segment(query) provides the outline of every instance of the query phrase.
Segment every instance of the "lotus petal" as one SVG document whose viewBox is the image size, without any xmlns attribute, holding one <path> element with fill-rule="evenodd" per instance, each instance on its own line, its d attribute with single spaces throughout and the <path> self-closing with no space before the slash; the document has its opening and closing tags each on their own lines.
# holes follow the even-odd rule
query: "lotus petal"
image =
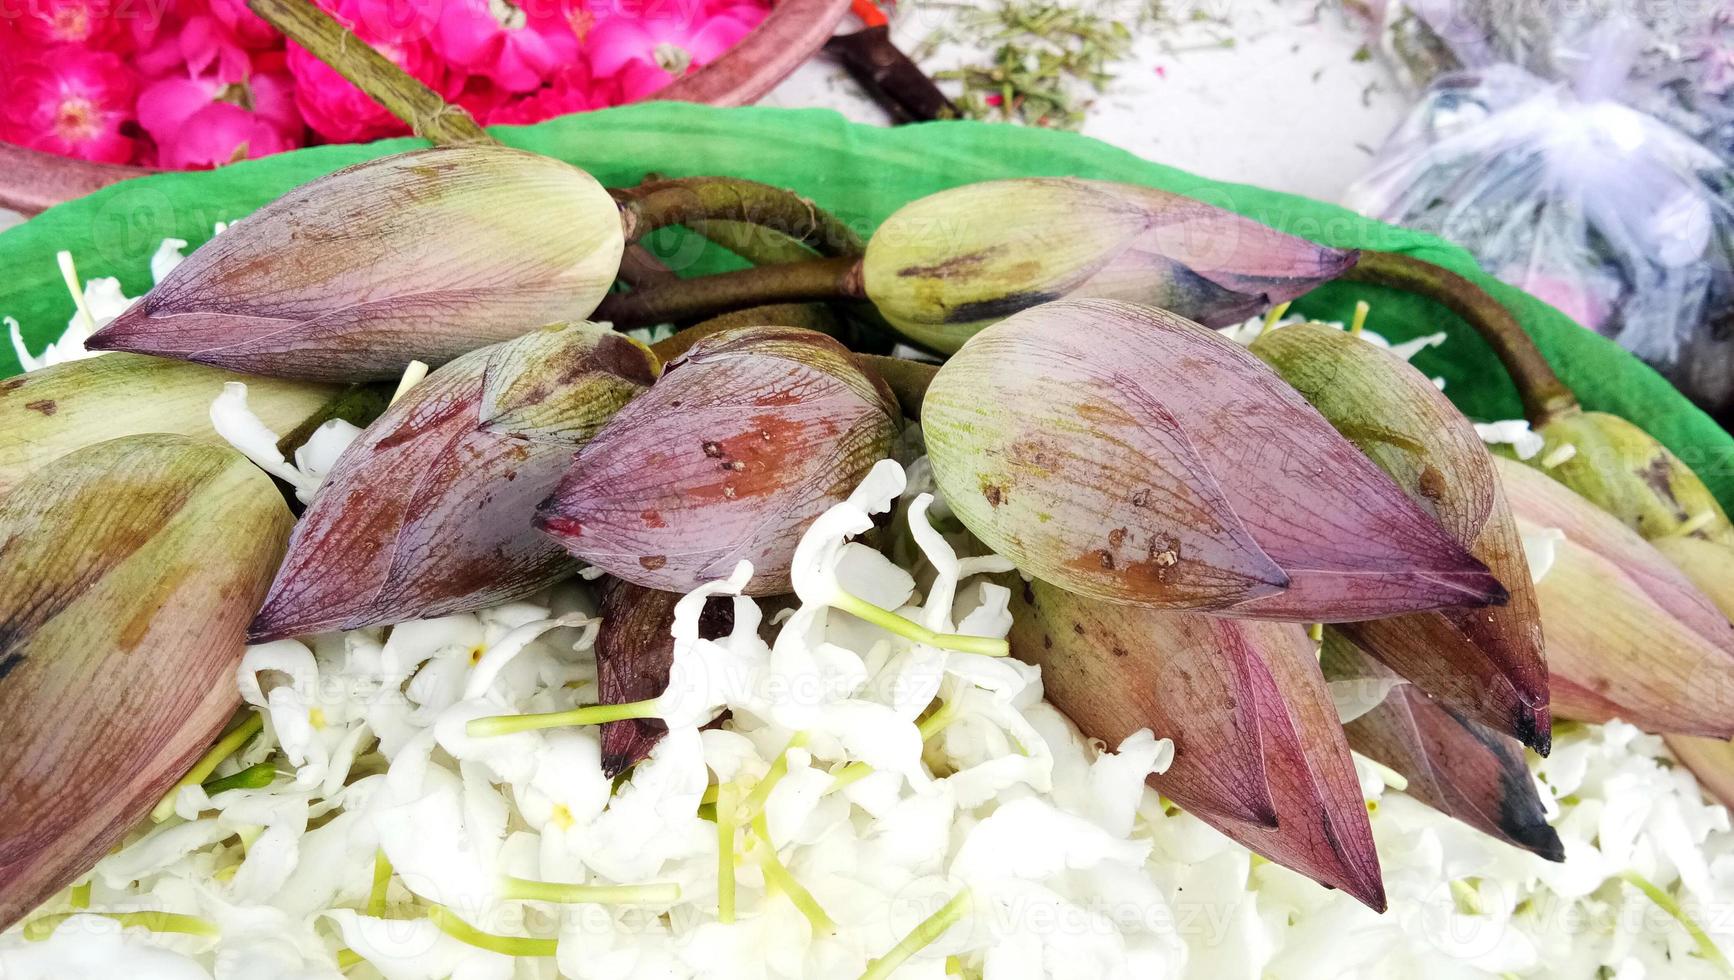
<svg viewBox="0 0 1734 980">
<path fill-rule="evenodd" d="M 668 365 L 661 379 L 615 418 L 577 456 L 568 474 L 538 512 L 537 523 L 574 555 L 626 581 L 663 591 L 686 592 L 709 580 L 726 577 L 740 559 L 752 562 L 751 595 L 787 593 L 790 565 L 799 536 L 815 517 L 847 496 L 872 465 L 888 455 L 898 425 L 898 407 L 890 391 L 840 344 L 820 333 L 791 327 L 746 327 L 711 334 Z"/>
<path fill-rule="evenodd" d="M 649 589 L 611 578 L 601 591 L 600 626 L 594 645 L 596 657 L 600 704 L 611 705 L 649 700 L 660 696 L 667 687 L 672 666 L 674 641 L 671 631 L 676 606 L 682 595 Z M 601 726 L 601 755 L 604 772 L 611 778 L 646 758 L 668 728 L 659 718 L 612 721 Z M 699 635 L 706 639 L 719 639 L 733 630 L 733 601 L 725 597 L 708 598 L 699 620 Z"/>
<path fill-rule="evenodd" d="M 91 349 L 125 350 L 206 363 L 252 373 L 320 380 L 357 381 L 397 377 L 413 358 L 435 365 L 548 323 L 584 319 L 597 307 L 617 273 L 625 243 L 617 208 L 591 175 L 553 158 L 497 146 L 464 146 L 414 151 L 357 164 L 295 189 L 194 252 L 138 303 L 88 340 Z"/>
<path fill-rule="evenodd" d="M 293 519 L 271 480 L 236 452 L 176 435 L 136 435 L 77 450 L 30 476 L 0 503 L 0 799 L 5 799 L 6 819 L 0 826 L 0 928 L 5 928 L 86 871 L 134 827 L 203 752 L 240 705 L 232 674 L 243 652 L 245 626 L 282 552 Z"/>
<path fill-rule="evenodd" d="M 246 381 L 252 409 L 273 431 L 288 432 L 312 418 L 342 390 L 340 386 L 242 376 L 211 367 L 130 354 L 114 354 L 56 364 L 0 382 L 0 498 L 11 491 L 30 474 L 76 449 L 127 435 L 155 432 L 187 435 L 216 446 L 224 444 L 209 422 L 209 407 L 228 381 Z"/>
<path fill-rule="evenodd" d="M 977 536 L 1026 572 L 1070 591 L 1112 601 L 1209 610 L 1231 616 L 1311 621 L 1348 621 L 1444 607 L 1504 601 L 1505 591 L 1486 569 L 1296 393 L 1249 352 L 1176 315 L 1109 300 L 1057 302 L 1018 314 L 980 333 L 939 370 L 926 395 L 921 416 L 936 480 L 952 509 Z"/>
<path fill-rule="evenodd" d="M 1426 376 L 1395 355 L 1335 328 L 1312 324 L 1276 329 L 1258 338 L 1249 348 L 1305 397 L 1332 425 L 1401 486 L 1412 500 L 1493 573 L 1509 593 L 1505 605 L 1474 609 L 1454 608 L 1342 625 L 1345 634 L 1426 692 L 1545 753 L 1550 743 L 1549 691 L 1540 620 L 1523 548 L 1490 456 L 1472 425 Z"/>
<path fill-rule="evenodd" d="M 1648 731 L 1729 738 L 1734 732 L 1734 626 L 1668 559 L 1617 519 L 1539 471 L 1506 459 L 1496 459 L 1502 481 L 1525 540 L 1547 540 L 1555 530 L 1564 536 L 1550 542 L 1551 559 L 1537 565 L 1541 575 L 1535 586 L 1546 637 L 1553 712 L 1562 717 L 1598 722 L 1618 717 Z"/>
<path fill-rule="evenodd" d="M 1336 277 L 1355 263 L 1357 253 L 1317 245 L 1192 198 L 1141 186 L 1070 178 L 1039 178 L 981 182 L 947 190 L 912 202 L 890 216 L 870 238 L 863 265 L 864 288 L 880 312 L 904 335 L 940 351 L 955 351 L 972 335 L 1000 319 L 1036 305 L 1063 298 L 1106 298 L 1160 307 L 1213 327 L 1230 325 Z"/>
<path fill-rule="evenodd" d="M 1401 774 L 1408 782 L 1405 793 L 1481 831 L 1552 861 L 1564 861 L 1563 844 L 1546 819 L 1545 810 L 1519 743 L 1431 699 L 1409 684 L 1397 683 L 1373 708 L 1345 723 L 1349 747 Z M 1345 682 L 1383 688 L 1398 676 L 1334 627 L 1326 630 L 1320 666 L 1334 687 Z"/>
<path fill-rule="evenodd" d="M 1340 725 L 1303 628 L 1292 624 L 1248 622 L 1119 604 L 1078 596 L 1037 580 L 1026 585 L 1008 583 L 1015 595 L 1011 639 L 1014 655 L 1042 667 L 1045 695 L 1088 735 L 1112 743 L 1143 727 L 1175 741 L 1175 758 L 1169 770 L 1148 780 L 1156 789 L 1228 836 L 1267 857 L 1382 910 L 1385 900 L 1367 815 Z"/>
<path fill-rule="evenodd" d="M 574 452 L 656 376 L 656 360 L 642 345 L 597 324 L 555 326 L 460 357 L 409 390 L 346 449 L 292 535 L 288 556 L 248 634 L 256 642 L 335 629 L 351 629 L 477 609 L 530 594 L 575 572 L 578 565 L 531 524 L 536 506 L 558 482 Z"/>
<path fill-rule="evenodd" d="M 1007 581 L 1013 595 L 1011 642 L 1012 655 L 1042 668 L 1045 696 L 1091 736 L 1116 745 L 1137 730 L 1146 727 L 1176 743 L 1174 762 L 1166 772 L 1149 778 L 1152 786 L 1190 811 L 1274 826 L 1276 818 L 1266 775 L 1247 661 L 1259 657 L 1261 645 L 1289 643 L 1286 626 L 1104 602 L 1079 596 L 1040 581 Z"/>
</svg>

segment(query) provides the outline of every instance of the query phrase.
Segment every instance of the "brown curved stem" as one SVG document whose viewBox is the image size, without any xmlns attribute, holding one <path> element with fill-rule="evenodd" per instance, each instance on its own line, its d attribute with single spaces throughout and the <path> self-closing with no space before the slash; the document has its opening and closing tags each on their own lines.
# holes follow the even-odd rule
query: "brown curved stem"
<svg viewBox="0 0 1734 980">
<path fill-rule="evenodd" d="M 1518 391 L 1527 418 L 1537 427 L 1550 418 L 1575 410 L 1579 406 L 1574 392 L 1562 381 L 1531 338 L 1508 309 L 1474 283 L 1442 267 L 1398 253 L 1363 251 L 1357 264 L 1340 278 L 1390 287 L 1437 301 L 1470 324 L 1495 352 Z"/>
<path fill-rule="evenodd" d="M 806 303 L 757 306 L 716 316 L 686 328 L 652 345 L 651 349 L 665 364 L 682 355 L 700 340 L 724 330 L 749 326 L 790 326 L 813 330 L 834 337 L 841 335 L 842 325 L 824 305 Z"/>
<path fill-rule="evenodd" d="M 939 370 L 939 365 L 890 356 L 856 353 L 856 357 L 865 365 L 874 369 L 887 384 L 898 399 L 904 415 L 911 419 L 919 420 L 926 391 Z"/>
<path fill-rule="evenodd" d="M 786 265 L 766 266 L 657 284 L 631 292 L 611 294 L 592 315 L 595 320 L 612 322 L 618 330 L 695 319 L 761 305 L 861 298 L 859 259 L 845 256 Z"/>
<path fill-rule="evenodd" d="M 441 146 L 496 142 L 464 109 L 452 105 L 353 34 L 350 30 L 308 0 L 248 0 L 248 6 L 258 15 L 314 55 L 422 136 Z"/>
<path fill-rule="evenodd" d="M 690 177 L 651 181 L 636 187 L 612 192 L 621 206 L 623 225 L 629 241 L 636 241 L 657 228 L 694 222 L 733 222 L 773 230 L 825 256 L 856 256 L 864 250 L 860 238 L 845 223 L 794 192 L 758 182 L 728 177 Z"/>
</svg>

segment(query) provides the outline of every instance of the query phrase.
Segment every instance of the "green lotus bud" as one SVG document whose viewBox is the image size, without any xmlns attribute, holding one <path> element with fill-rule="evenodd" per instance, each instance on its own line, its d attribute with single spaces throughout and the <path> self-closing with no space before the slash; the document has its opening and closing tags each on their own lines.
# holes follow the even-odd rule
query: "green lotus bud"
<svg viewBox="0 0 1734 980">
<path fill-rule="evenodd" d="M 340 386 L 242 376 L 215 367 L 119 353 L 57 364 L 0 382 L 0 498 L 34 471 L 79 448 L 123 436 L 154 432 L 182 434 L 210 444 L 225 444 L 210 424 L 210 406 L 228 381 L 246 381 L 251 409 L 274 431 L 289 432 L 317 414 L 341 390 Z"/>
<path fill-rule="evenodd" d="M 341 170 L 293 190 L 197 250 L 138 303 L 89 339 L 88 347 L 155 354 L 274 376 L 355 381 L 397 377 L 414 358 L 436 366 L 471 350 L 506 340 L 548 323 L 583 320 L 594 310 L 614 281 L 625 245 L 619 210 L 605 189 L 586 172 L 548 157 L 493 145 L 429 149 L 385 157 Z"/>
<path fill-rule="evenodd" d="M 1544 438 L 1545 448 L 1529 461 L 1649 539 L 1686 535 L 1734 546 L 1734 527 L 1718 501 L 1690 467 L 1638 426 L 1617 416 L 1599 412 L 1570 412 L 1551 418 L 1536 431 Z"/>
<path fill-rule="evenodd" d="M 243 652 L 244 630 L 281 556 L 293 520 L 272 481 L 237 452 L 173 435 L 137 435 L 81 449 L 32 475 L 0 503 L 0 799 L 5 800 L 6 820 L 0 823 L 0 928 L 4 928 L 87 870 L 143 817 L 210 744 L 239 704 L 232 674 Z"/>
<path fill-rule="evenodd" d="M 1017 311 L 1056 299 L 1093 297 L 1123 300 L 1167 309 L 1212 328 L 1237 322 L 1338 276 L 1355 262 L 1355 252 L 1323 247 L 1193 199 L 1143 186 L 1067 178 L 1040 178 L 981 182 L 944 191 L 910 203 L 890 216 L 870 239 L 863 264 L 863 288 L 882 314 L 906 336 L 940 351 L 955 351 L 978 330 Z"/>
<path fill-rule="evenodd" d="M 1430 380 L 1399 357 L 1343 331 L 1313 323 L 1268 331 L 1249 348 L 1303 395 L 1332 425 L 1392 478 L 1422 508 L 1504 584 L 1510 596 L 1504 605 L 1475 609 L 1454 608 L 1342 625 L 1343 633 L 1428 694 L 1545 753 L 1550 742 L 1548 678 L 1539 615 L 1519 535 L 1489 455 L 1472 425 Z"/>
</svg>

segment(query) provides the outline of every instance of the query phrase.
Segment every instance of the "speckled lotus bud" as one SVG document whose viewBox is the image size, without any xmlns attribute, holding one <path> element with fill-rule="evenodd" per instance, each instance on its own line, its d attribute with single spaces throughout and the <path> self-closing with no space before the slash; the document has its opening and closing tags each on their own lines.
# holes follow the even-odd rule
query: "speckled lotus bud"
<svg viewBox="0 0 1734 980">
<path fill-rule="evenodd" d="M 1528 461 L 1599 507 L 1615 516 L 1649 540 L 1686 535 L 1734 547 L 1734 527 L 1718 501 L 1692 469 L 1645 431 L 1621 417 L 1599 412 L 1570 412 L 1551 419 L 1536 429 L 1545 441 L 1544 449 Z"/>
<path fill-rule="evenodd" d="M 1338 704 L 1377 700 L 1361 714 L 1343 718 L 1350 748 L 1396 771 L 1409 781 L 1405 792 L 1420 801 L 1483 832 L 1553 861 L 1564 861 L 1563 844 L 1549 823 L 1521 744 L 1428 697 L 1363 650 L 1336 628 L 1326 629 L 1320 665 L 1333 690 L 1348 693 Z"/>
<path fill-rule="evenodd" d="M 1734 737 L 1734 625 L 1669 560 L 1620 521 L 1541 472 L 1510 460 L 1498 459 L 1500 474 L 1523 536 L 1538 543 L 1536 591 L 1545 631 L 1553 710 L 1560 717 L 1597 722 L 1618 717 L 1650 732 Z"/>
<path fill-rule="evenodd" d="M 1293 624 L 1250 622 L 1104 602 L 1069 593 L 1043 582 L 1006 581 L 1013 594 L 1012 654 L 1042 668 L 1045 696 L 1088 735 L 1113 745 L 1143 727 L 1175 741 L 1171 768 L 1148 781 L 1165 796 L 1225 834 L 1269 858 L 1382 910 L 1384 895 L 1368 820 L 1343 732 L 1303 628 Z"/>
<path fill-rule="evenodd" d="M 211 742 L 239 704 L 232 674 L 243 652 L 244 628 L 280 557 L 293 518 L 270 479 L 236 452 L 172 435 L 138 435 L 80 449 L 32 475 L 0 502 L 0 793 L 8 817 L 0 825 L 0 929 L 9 925 L 88 869 L 142 819 Z"/>
<path fill-rule="evenodd" d="M 1225 615 L 1303 621 L 1346 621 L 1503 600 L 1505 592 L 1489 571 L 1283 381 L 1246 350 L 1176 315 L 1110 300 L 1058 302 L 1017 314 L 978 335 L 939 370 L 924 399 L 923 424 L 935 477 L 954 513 L 984 542 L 1028 573 L 1077 593 L 1117 602 L 1215 611 Z"/>
<path fill-rule="evenodd" d="M 937 193 L 908 204 L 890 216 L 869 240 L 863 269 L 865 291 L 885 318 L 911 339 L 942 351 L 953 351 L 981 328 L 1026 308 L 1057 299 L 1100 297 L 1157 306 L 1213 327 L 1235 323 L 1340 275 L 1357 258 L 1354 252 L 1323 247 L 1194 199 L 1142 186 L 1068 178 L 1033 178 L 980 182 Z"/>
<path fill-rule="evenodd" d="M 1321 325 L 1300 325 L 1266 332 L 1249 347 L 1313 405 L 1346 438 L 1396 481 L 1413 501 L 1492 572 L 1509 593 L 1505 605 L 1473 609 L 1455 608 L 1342 625 L 1344 633 L 1428 694 L 1545 753 L 1550 743 L 1549 691 L 1540 620 L 1522 544 L 1490 456 L 1472 425 L 1430 380 L 1399 357 L 1343 331 Z"/>
<path fill-rule="evenodd" d="M 31 473 L 76 449 L 123 436 L 154 432 L 186 435 L 210 444 L 224 444 L 210 424 L 209 407 L 228 381 L 246 381 L 252 409 L 273 431 L 289 432 L 315 416 L 342 388 L 334 385 L 241 376 L 212 367 L 129 354 L 115 354 L 54 365 L 0 381 L 0 498 Z"/>
<path fill-rule="evenodd" d="M 496 146 L 469 146 L 421 150 L 357 164 L 295 189 L 200 247 L 138 303 L 89 339 L 91 348 L 135 351 L 275 376 L 350 381 L 397 377 L 413 358 L 434 365 L 549 323 L 585 319 L 601 301 L 617 273 L 625 242 L 617 209 L 604 188 L 588 173 L 552 158 Z"/>
<path fill-rule="evenodd" d="M 888 455 L 899 424 L 897 403 L 882 381 L 860 365 L 844 346 L 823 334 L 792 327 L 744 327 L 713 333 L 668 365 L 659 381 L 618 415 L 578 454 L 568 474 L 538 512 L 538 524 L 575 556 L 629 582 L 666 591 L 687 592 L 707 581 L 726 577 L 740 559 L 750 561 L 755 571 L 747 592 L 758 595 L 787 593 L 794 548 L 804 528 L 830 506 L 844 499 L 874 464 Z"/>
<path fill-rule="evenodd" d="M 644 346 L 603 326 L 585 323 L 554 326 L 460 357 L 410 389 L 345 450 L 293 533 L 287 556 L 248 634 L 256 642 L 335 629 L 352 629 L 478 609 L 528 595 L 577 571 L 577 564 L 531 524 L 536 506 L 556 485 L 576 451 L 657 375 L 656 359 Z"/>
</svg>

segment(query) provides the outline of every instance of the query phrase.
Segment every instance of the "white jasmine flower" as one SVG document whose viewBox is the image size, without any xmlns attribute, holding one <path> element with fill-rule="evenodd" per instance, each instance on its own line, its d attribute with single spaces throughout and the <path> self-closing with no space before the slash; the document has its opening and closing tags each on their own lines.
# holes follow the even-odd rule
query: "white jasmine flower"
<svg viewBox="0 0 1734 980">
<path fill-rule="evenodd" d="M 1518 458 L 1526 461 L 1534 457 L 1543 449 L 1545 444 L 1542 437 L 1531 430 L 1529 422 L 1523 418 L 1485 423 L 1475 423 L 1476 432 L 1484 443 L 1492 445 L 1506 444 L 1511 445 Z"/>
</svg>

